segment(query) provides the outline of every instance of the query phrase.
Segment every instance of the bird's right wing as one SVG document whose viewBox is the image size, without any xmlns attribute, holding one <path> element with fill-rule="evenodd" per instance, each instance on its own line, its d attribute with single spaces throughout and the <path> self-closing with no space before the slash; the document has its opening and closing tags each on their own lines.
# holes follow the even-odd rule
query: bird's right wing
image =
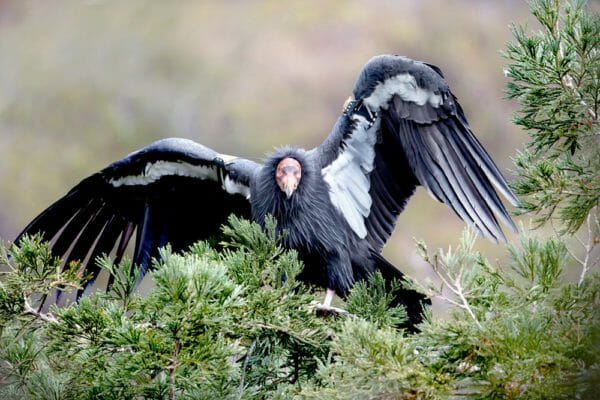
<svg viewBox="0 0 600 400">
<path fill-rule="evenodd" d="M 98 271 L 94 261 L 98 255 L 114 252 L 116 260 L 120 260 L 134 235 L 133 261 L 142 266 L 143 273 L 160 246 L 170 243 L 176 251 L 198 241 L 218 234 L 220 227 L 231 213 L 250 219 L 250 183 L 259 165 L 251 161 L 220 154 L 206 147 L 186 139 L 171 138 L 158 141 L 114 163 L 85 179 L 33 220 L 16 239 L 17 244 L 23 235 L 41 233 L 46 240 L 50 240 L 54 254 L 63 257 L 66 266 L 73 261 L 81 261 L 86 267 L 86 272 L 95 277 Z"/>
</svg>

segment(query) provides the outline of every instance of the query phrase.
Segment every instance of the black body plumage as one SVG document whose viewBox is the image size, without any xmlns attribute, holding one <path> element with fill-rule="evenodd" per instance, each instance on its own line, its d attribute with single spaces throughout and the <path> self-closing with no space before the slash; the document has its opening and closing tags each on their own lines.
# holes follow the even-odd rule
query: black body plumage
<svg viewBox="0 0 600 400">
<path fill-rule="evenodd" d="M 267 159 L 263 168 L 259 171 L 251 188 L 251 206 L 253 220 L 264 225 L 265 217 L 270 213 L 277 221 L 277 229 L 286 232 L 283 242 L 287 248 L 296 249 L 307 267 L 302 275 L 304 279 L 321 286 L 333 288 L 339 294 L 346 294 L 353 285 L 353 276 L 349 254 L 351 249 L 351 236 L 342 217 L 333 207 L 324 188 L 326 185 L 318 169 L 318 161 L 312 159 L 311 155 L 301 149 L 281 149 Z M 287 156 L 300 161 L 303 173 L 300 184 L 294 195 L 288 199 L 284 193 L 279 190 L 273 177 L 278 163 Z"/>
<path fill-rule="evenodd" d="M 353 97 L 323 143 L 310 151 L 284 147 L 268 157 L 263 165 L 251 161 L 221 154 L 187 139 L 164 139 L 130 155 L 84 180 L 33 220 L 19 236 L 40 232 L 52 242 L 53 250 L 68 262 L 79 259 L 94 276 L 98 273 L 93 262 L 97 255 L 113 252 L 118 260 L 122 257 L 130 240 L 135 236 L 134 261 L 147 268 L 160 246 L 170 243 L 176 250 L 215 235 L 231 212 L 264 225 L 268 213 L 276 218 L 279 230 L 285 230 L 284 246 L 297 250 L 305 265 L 301 279 L 333 290 L 344 297 L 356 282 L 367 278 L 375 271 L 380 271 L 387 281 L 402 277 L 401 273 L 381 256 L 381 250 L 395 228 L 397 218 L 417 186 L 421 185 L 436 199 L 444 203 L 483 236 L 495 241 L 505 239 L 498 218 L 511 229 L 516 229 L 494 188 L 515 205 L 517 201 L 495 164 L 472 133 L 463 111 L 450 90 L 439 68 L 403 57 L 386 55 L 373 58 L 365 65 L 354 87 Z M 292 159 L 292 165 L 300 165 L 301 177 L 293 192 L 283 192 L 275 174 L 282 159 Z M 410 328 L 421 320 L 424 296 L 414 291 L 400 290 L 395 302 L 407 306 Z"/>
<path fill-rule="evenodd" d="M 301 149 L 283 148 L 269 156 L 255 178 L 251 190 L 251 200 L 252 218 L 264 228 L 265 217 L 270 214 L 276 219 L 278 233 L 285 233 L 283 240 L 284 247 L 296 250 L 306 266 L 298 278 L 304 281 L 318 286 L 333 289 L 338 295 L 345 297 L 356 282 L 368 279 L 373 272 L 380 271 L 388 283 L 394 279 L 400 282 L 403 278 L 403 274 L 381 256 L 374 246 L 367 241 L 358 239 L 337 209 L 333 206 L 327 193 L 323 188 L 327 186 L 319 170 L 320 160 L 315 157 L 315 153 L 310 153 Z M 290 199 L 279 190 L 273 178 L 278 163 L 286 157 L 294 158 L 301 163 L 303 174 L 302 179 L 294 195 Z M 399 289 L 393 305 L 403 304 L 406 308 L 409 318 L 407 327 L 411 328 L 421 321 L 422 306 L 431 302 L 423 295 L 413 290 Z"/>
</svg>

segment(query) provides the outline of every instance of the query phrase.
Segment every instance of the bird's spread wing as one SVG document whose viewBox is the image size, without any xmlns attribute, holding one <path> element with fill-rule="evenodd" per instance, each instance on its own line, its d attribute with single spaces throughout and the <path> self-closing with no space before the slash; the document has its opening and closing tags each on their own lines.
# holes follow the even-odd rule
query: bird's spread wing
<svg viewBox="0 0 600 400">
<path fill-rule="evenodd" d="M 190 140 L 172 138 L 158 141 L 114 163 L 83 180 L 67 194 L 44 211 L 29 224 L 14 242 L 18 242 L 24 234 L 41 233 L 46 240 L 50 240 L 54 254 L 64 257 L 65 264 L 75 261 L 84 262 L 89 273 L 96 277 L 95 257 L 104 253 L 114 253 L 117 260 L 121 259 L 130 241 L 134 236 L 133 260 L 142 266 L 144 272 L 159 247 L 170 243 L 176 251 L 197 241 L 218 234 L 220 225 L 224 223 L 230 213 L 250 218 L 250 181 L 259 165 L 251 161 L 223 155 Z"/>
<path fill-rule="evenodd" d="M 363 69 L 343 113 L 325 142 L 314 150 L 321 162 L 323 176 L 329 187 L 331 200 L 358 236 L 367 239 L 377 248 L 381 248 L 392 232 L 398 215 L 417 185 L 423 185 L 434 198 L 446 204 L 462 219 L 471 225 L 482 235 L 496 241 L 504 237 L 497 218 L 516 231 L 515 226 L 493 187 L 516 206 L 517 201 L 495 164 L 471 131 L 462 110 L 437 67 L 398 56 L 379 56 L 372 59 Z"/>
</svg>

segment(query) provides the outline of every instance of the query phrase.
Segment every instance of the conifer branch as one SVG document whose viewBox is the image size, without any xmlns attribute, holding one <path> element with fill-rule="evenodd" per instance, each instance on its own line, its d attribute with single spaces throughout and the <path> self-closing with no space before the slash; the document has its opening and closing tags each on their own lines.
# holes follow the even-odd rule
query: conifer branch
<svg viewBox="0 0 600 400">
<path fill-rule="evenodd" d="M 176 389 L 175 380 L 175 376 L 176 376 L 175 372 L 178 365 L 178 356 L 181 349 L 181 342 L 179 338 L 176 337 L 172 355 L 170 361 L 171 361 L 167 368 L 169 372 L 169 400 L 174 400 L 176 395 L 175 387 Z"/>
<path fill-rule="evenodd" d="M 580 103 L 587 111 L 592 119 L 597 121 L 598 118 L 595 110 L 587 104 L 583 97 L 575 80 L 569 72 L 566 72 L 563 76 L 561 80 L 564 86 L 565 87 L 570 89 L 574 94 L 580 102 Z M 562 62 L 565 58 L 564 51 L 564 44 L 561 39 L 560 18 L 556 18 L 556 21 L 550 33 L 559 44 L 558 47 L 558 52 L 559 58 L 558 63 Z"/>
<path fill-rule="evenodd" d="M 579 280 L 579 285 L 581 285 L 590 269 L 597 265 L 600 261 L 600 257 L 593 257 L 596 252 L 600 240 L 597 235 L 599 224 L 598 217 L 596 212 L 597 206 L 589 214 L 586 220 L 587 236 L 587 241 L 584 245 L 585 256 L 581 263 L 582 268 Z"/>
<path fill-rule="evenodd" d="M 24 314 L 27 314 L 32 315 L 37 318 L 43 321 L 53 323 L 57 323 L 59 322 L 52 314 L 48 313 L 43 313 L 33 308 L 29 303 L 27 296 L 23 297 L 24 306 L 23 310 Z"/>
<path fill-rule="evenodd" d="M 457 250 L 453 253 L 450 247 L 444 254 L 441 251 L 433 256 L 433 259 L 429 256 L 427 246 L 422 242 L 417 243 L 418 249 L 422 258 L 432 269 L 436 277 L 441 281 L 441 287 L 437 290 L 417 285 L 430 296 L 435 296 L 455 306 L 464 310 L 481 330 L 482 326 L 473 309 L 468 299 L 472 294 L 472 290 L 468 289 L 469 284 L 465 278 L 465 268 L 474 267 L 469 262 L 472 258 L 472 250 L 475 239 L 475 235 L 473 231 L 465 229 Z M 458 301 L 444 294 L 444 288 L 450 290 L 458 299 Z"/>
<path fill-rule="evenodd" d="M 480 330 L 482 326 L 472 309 L 467 298 L 467 292 L 463 286 L 462 281 L 462 275 L 464 266 L 460 265 L 459 270 L 453 280 L 451 276 L 446 276 L 448 273 L 448 268 L 446 265 L 444 268 L 445 273 L 439 268 L 437 256 L 435 265 L 429 261 L 427 261 L 432 268 L 438 278 L 442 281 L 443 285 L 458 297 L 460 301 L 454 300 L 447 296 L 443 295 L 442 289 L 436 296 L 449 303 L 465 310 L 475 323 Z"/>
<path fill-rule="evenodd" d="M 241 398 L 243 394 L 247 370 L 250 358 L 251 358 L 257 343 L 257 339 L 255 338 L 252 342 L 249 348 L 244 357 L 244 361 L 243 361 L 241 374 L 239 386 L 239 394 L 238 398 Z"/>
</svg>

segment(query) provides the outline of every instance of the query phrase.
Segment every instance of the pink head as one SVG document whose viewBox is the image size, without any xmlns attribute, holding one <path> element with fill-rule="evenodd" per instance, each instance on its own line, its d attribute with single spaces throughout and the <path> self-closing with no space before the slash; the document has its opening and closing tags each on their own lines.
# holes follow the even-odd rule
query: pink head
<svg viewBox="0 0 600 400">
<path fill-rule="evenodd" d="M 287 198 L 290 198 L 297 188 L 300 182 L 302 173 L 301 168 L 301 164 L 294 158 L 287 157 L 281 160 L 277 166 L 275 179 L 280 190 L 286 194 Z"/>
</svg>

